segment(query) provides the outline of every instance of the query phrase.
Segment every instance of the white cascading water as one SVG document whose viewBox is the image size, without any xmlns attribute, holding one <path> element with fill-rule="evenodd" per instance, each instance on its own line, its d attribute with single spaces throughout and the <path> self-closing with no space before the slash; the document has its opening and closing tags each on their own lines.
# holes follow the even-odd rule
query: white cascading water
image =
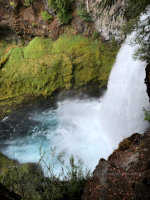
<svg viewBox="0 0 150 200">
<path fill-rule="evenodd" d="M 39 160 L 39 148 L 42 144 L 46 148 L 56 147 L 58 152 L 65 150 L 68 156 L 72 155 L 72 154 L 80 158 L 84 161 L 85 165 L 92 169 L 94 169 L 100 158 L 107 158 L 118 145 L 121 140 L 136 132 L 143 133 L 148 126 L 148 123 L 144 119 L 143 107 L 148 109 L 149 102 L 144 82 L 145 76 L 145 69 L 146 63 L 137 60 L 135 61 L 132 57 L 136 47 L 128 45 L 128 41 L 132 38 L 134 34 L 131 35 L 122 46 L 119 52 L 114 66 L 111 73 L 108 84 L 108 88 L 103 98 L 97 100 L 93 99 L 79 100 L 80 99 L 71 100 L 67 100 L 58 103 L 58 108 L 55 110 L 50 110 L 40 113 L 32 113 L 30 117 L 34 121 L 40 122 L 40 126 L 45 128 L 35 127 L 32 131 L 32 135 L 22 139 L 16 139 L 16 141 L 10 141 L 6 144 L 9 144 L 8 148 L 3 152 L 10 157 L 14 157 L 22 162 L 34 162 Z M 35 140 L 39 136 L 44 136 L 44 139 Z"/>
</svg>

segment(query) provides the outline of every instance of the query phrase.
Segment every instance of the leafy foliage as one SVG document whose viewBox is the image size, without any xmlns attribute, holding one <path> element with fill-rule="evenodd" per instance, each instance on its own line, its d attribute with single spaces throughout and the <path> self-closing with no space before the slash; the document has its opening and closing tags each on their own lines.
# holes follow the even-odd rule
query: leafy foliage
<svg viewBox="0 0 150 200">
<path fill-rule="evenodd" d="M 138 46 L 136 53 L 135 51 L 134 57 L 139 59 L 143 61 L 146 61 L 148 64 L 150 61 L 150 15 L 146 17 L 137 24 L 136 29 L 136 36 L 134 42 L 134 43 L 139 45 L 139 48 Z M 149 12 L 150 10 L 146 11 Z"/>
<path fill-rule="evenodd" d="M 24 6 L 28 7 L 32 4 L 34 0 L 24 0 Z"/>
<path fill-rule="evenodd" d="M 9 53 L 8 61 L 4 64 L 0 71 L 0 100 L 22 97 L 23 96 L 39 96 L 41 95 L 45 97 L 50 96 L 57 90 L 75 88 L 79 89 L 88 85 L 94 86 L 95 84 L 99 87 L 104 86 L 107 82 L 109 75 L 111 69 L 118 51 L 118 46 L 114 43 L 103 43 L 102 41 L 98 40 L 93 41 L 90 39 L 79 36 L 74 36 L 62 35 L 57 41 L 53 41 L 49 39 L 34 38 L 26 47 L 21 46 L 17 47 L 13 47 Z M 5 54 L 1 57 L 1 61 L 4 58 Z"/>
<path fill-rule="evenodd" d="M 86 8 L 85 3 L 81 3 L 80 6 L 81 7 L 77 10 L 77 14 L 81 17 L 81 19 L 86 22 L 91 22 L 92 21 L 91 17 L 87 11 Z"/>
<path fill-rule="evenodd" d="M 132 19 L 138 16 L 140 16 L 141 13 L 145 11 L 145 9 L 149 4 L 150 6 L 150 1 L 148 0 L 141 0 L 143 1 L 139 0 L 126 0 L 126 17 L 129 17 L 127 18 Z"/>
<path fill-rule="evenodd" d="M 72 19 L 72 14 L 71 16 L 72 10 L 72 4 L 73 0 L 49 0 L 49 6 L 53 8 L 56 11 L 58 19 L 60 20 L 61 24 L 68 24 L 71 19 Z"/>
<path fill-rule="evenodd" d="M 145 9 L 150 3 L 149 0 L 125 0 L 125 8 L 126 12 L 125 10 L 126 14 L 125 17 L 132 18 L 139 16 Z M 104 9 L 110 10 L 112 7 L 113 6 L 118 2 L 120 1 L 118 0 L 102 0 L 99 5 L 101 7 Z"/>
<path fill-rule="evenodd" d="M 9 3 L 11 7 L 15 8 L 16 6 L 16 2 L 14 1 L 10 1 Z"/>
<path fill-rule="evenodd" d="M 74 157 L 71 156 L 68 164 L 65 164 L 64 157 L 64 152 L 59 153 L 56 155 L 53 149 L 53 156 L 57 156 L 54 163 L 52 158 L 51 163 L 46 162 L 45 152 L 42 152 L 41 157 L 38 164 L 31 163 L 23 164 L 19 164 L 18 162 L 10 160 L 0 153 L 0 167 L 1 173 L 0 178 L 0 182 L 4 184 L 8 188 L 13 191 L 14 191 L 21 196 L 23 200 L 30 200 L 28 199 L 37 200 L 57 200 L 55 199 L 64 200 L 68 199 L 73 200 L 80 200 L 84 189 L 86 181 L 90 178 L 90 172 L 83 169 L 83 163 L 80 161 L 75 161 Z M 53 173 L 59 163 L 61 169 L 60 173 Z M 39 164 L 43 163 L 46 169 L 45 176 Z"/>
<path fill-rule="evenodd" d="M 99 33 L 95 30 L 93 33 L 92 37 L 93 39 L 97 39 L 99 37 Z"/>
<path fill-rule="evenodd" d="M 149 121 L 150 123 L 150 111 L 147 111 L 144 107 L 143 110 L 145 112 L 145 116 L 144 120 Z"/>
<path fill-rule="evenodd" d="M 41 12 L 42 18 L 46 21 L 51 21 L 52 19 L 52 15 L 50 15 L 47 11 L 43 11 Z"/>
</svg>

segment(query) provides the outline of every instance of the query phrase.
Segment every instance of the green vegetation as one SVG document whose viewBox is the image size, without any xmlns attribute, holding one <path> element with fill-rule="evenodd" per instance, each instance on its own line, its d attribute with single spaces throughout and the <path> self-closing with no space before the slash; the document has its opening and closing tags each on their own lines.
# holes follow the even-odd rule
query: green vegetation
<svg viewBox="0 0 150 200">
<path fill-rule="evenodd" d="M 8 2 L 10 3 L 11 7 L 15 8 L 16 7 L 16 3 L 13 1 Z"/>
<path fill-rule="evenodd" d="M 99 33 L 96 31 L 94 31 L 92 37 L 93 39 L 97 39 L 99 37 Z"/>
<path fill-rule="evenodd" d="M 35 27 L 36 25 L 36 23 L 32 22 L 32 27 Z"/>
<path fill-rule="evenodd" d="M 143 110 L 145 112 L 145 116 L 144 120 L 149 121 L 150 123 L 150 111 L 147 111 L 144 107 Z"/>
<path fill-rule="evenodd" d="M 10 45 L 10 44 L 4 41 L 1 41 L 0 39 L 0 60 L 5 53 L 6 55 L 7 49 Z"/>
<path fill-rule="evenodd" d="M 24 0 L 24 5 L 25 7 L 29 7 L 33 2 L 35 0 Z"/>
<path fill-rule="evenodd" d="M 92 21 L 91 17 L 87 11 L 86 8 L 85 3 L 81 3 L 80 8 L 77 10 L 77 14 L 81 17 L 81 19 L 86 22 L 91 22 Z"/>
<path fill-rule="evenodd" d="M 9 51 L 1 57 L 0 63 L 8 53 L 8 56 L 6 62 L 4 62 L 0 70 L 0 109 L 2 104 L 4 109 L 5 107 L 3 102 L 7 100 L 11 100 L 15 102 L 15 105 L 23 100 L 26 96 L 33 97 L 37 97 L 41 96 L 46 97 L 52 97 L 56 91 L 63 89 L 69 90 L 70 89 L 75 89 L 80 90 L 81 88 L 88 87 L 89 84 L 92 88 L 95 86 L 100 88 L 107 84 L 107 81 L 117 53 L 119 48 L 116 43 L 105 43 L 99 40 L 94 40 L 90 39 L 80 36 L 66 35 L 62 35 L 57 41 L 53 41 L 49 39 L 34 38 L 27 46 L 10 46 Z M 9 101 L 10 106 L 11 102 Z M 0 111 L 3 113 L 3 110 Z"/>
<path fill-rule="evenodd" d="M 71 16 L 72 10 L 72 4 L 74 0 L 49 0 L 49 6 L 53 8 L 56 11 L 57 15 L 58 18 L 62 25 L 63 24 L 68 24 L 72 18 L 72 14 Z"/>
<path fill-rule="evenodd" d="M 2 41 L 0 41 L 0 70 L 6 62 L 7 62 L 11 52 L 12 45 L 9 44 L 9 43 Z"/>
<path fill-rule="evenodd" d="M 134 55 L 134 57 L 139 59 L 143 61 L 146 61 L 148 64 L 150 61 L 150 16 L 147 16 L 146 18 L 142 20 L 142 22 L 137 24 L 136 29 L 137 30 L 135 40 L 134 38 L 134 43 L 139 45 L 139 49 L 138 47 L 137 50 Z"/>
<path fill-rule="evenodd" d="M 51 21 L 52 19 L 52 15 L 51 15 L 46 11 L 42 11 L 41 13 L 43 20 L 47 21 Z"/>
<path fill-rule="evenodd" d="M 8 188 L 9 190 L 14 191 L 18 194 L 25 200 L 30 199 L 34 200 L 35 199 L 40 199 L 40 195 L 36 191 L 37 186 L 36 183 L 38 183 L 38 182 L 42 176 L 43 173 L 40 167 L 36 164 L 20 164 L 16 161 L 15 160 L 11 160 L 6 157 L 1 153 L 0 154 L 0 172 L 1 170 L 0 177 L 0 182 Z"/>
<path fill-rule="evenodd" d="M 90 175 L 89 171 L 83 169 L 83 164 L 80 160 L 76 162 L 72 156 L 71 156 L 69 161 L 67 165 L 65 164 L 64 159 L 64 152 L 63 152 L 56 155 L 57 157 L 54 162 L 52 157 L 51 163 L 47 164 L 45 156 L 45 153 L 42 153 L 40 159 L 39 164 L 30 163 L 24 164 L 20 164 L 16 161 L 10 160 L 2 154 L 0 152 L 0 172 L 1 170 L 0 178 L 0 182 L 6 187 L 11 190 L 20 195 L 22 200 L 58 200 L 56 199 L 63 200 L 67 199 L 72 200 L 80 200 L 87 180 L 89 179 Z M 55 166 L 59 163 L 60 167 L 60 173 L 54 173 Z M 40 165 L 40 163 L 43 163 L 46 169 L 46 175 L 45 177 Z"/>
<path fill-rule="evenodd" d="M 138 16 L 145 10 L 146 6 L 150 4 L 149 0 L 142 0 L 144 1 L 138 0 L 125 0 L 125 1 L 126 16 L 125 17 L 133 18 Z M 101 8 L 102 6 L 104 10 L 105 9 L 110 10 L 112 6 L 118 2 L 120 0 L 102 0 L 99 5 Z"/>
</svg>

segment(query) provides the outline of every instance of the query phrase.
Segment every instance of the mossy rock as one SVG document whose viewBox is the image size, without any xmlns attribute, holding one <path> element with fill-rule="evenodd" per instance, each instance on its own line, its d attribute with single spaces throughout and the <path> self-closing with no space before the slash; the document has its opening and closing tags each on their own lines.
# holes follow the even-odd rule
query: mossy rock
<svg viewBox="0 0 150 200">
<path fill-rule="evenodd" d="M 18 99 L 18 103 L 23 96 L 35 96 L 52 97 L 56 91 L 64 90 L 76 89 L 81 91 L 83 87 L 94 86 L 100 88 L 106 85 L 108 80 L 109 75 L 117 54 L 119 48 L 117 44 L 113 43 L 105 43 L 100 40 L 94 40 L 80 36 L 66 35 L 62 35 L 58 40 L 54 41 L 50 39 L 34 38 L 28 45 L 24 47 L 19 45 L 10 47 L 9 56 L 6 61 L 0 70 L 0 103 L 7 99 Z M 7 54 L 3 54 L 4 57 Z"/>
<path fill-rule="evenodd" d="M 45 56 L 50 53 L 51 53 L 52 45 L 52 40 L 50 39 L 44 39 L 36 37 L 36 38 L 33 39 L 24 49 L 24 58 L 27 59 L 35 59 L 39 58 L 43 56 Z"/>
</svg>

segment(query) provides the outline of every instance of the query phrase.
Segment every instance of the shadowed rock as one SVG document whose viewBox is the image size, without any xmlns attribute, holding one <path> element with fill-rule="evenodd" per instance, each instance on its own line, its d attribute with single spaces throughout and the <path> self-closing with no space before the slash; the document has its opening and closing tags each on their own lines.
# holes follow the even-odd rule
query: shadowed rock
<svg viewBox="0 0 150 200">
<path fill-rule="evenodd" d="M 15 193 L 10 191 L 5 187 L 1 184 L 0 185 L 0 199 L 3 200 L 20 200 L 21 199 L 19 195 L 15 194 Z"/>
</svg>

